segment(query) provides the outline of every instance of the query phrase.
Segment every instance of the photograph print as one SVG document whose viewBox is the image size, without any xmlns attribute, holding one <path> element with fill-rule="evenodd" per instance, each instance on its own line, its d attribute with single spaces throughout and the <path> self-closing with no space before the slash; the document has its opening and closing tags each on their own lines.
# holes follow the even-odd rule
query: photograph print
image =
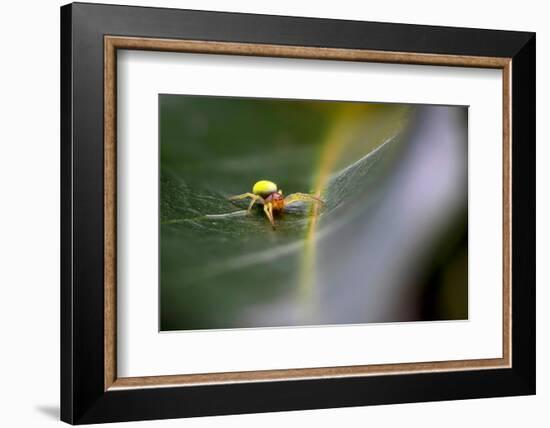
<svg viewBox="0 0 550 428">
<path fill-rule="evenodd" d="M 190 95 L 159 94 L 159 196 L 160 332 L 176 331 L 319 326 L 398 322 L 427 322 L 468 319 L 468 107 L 460 106 L 318 100 L 270 99 Z"/>
</svg>

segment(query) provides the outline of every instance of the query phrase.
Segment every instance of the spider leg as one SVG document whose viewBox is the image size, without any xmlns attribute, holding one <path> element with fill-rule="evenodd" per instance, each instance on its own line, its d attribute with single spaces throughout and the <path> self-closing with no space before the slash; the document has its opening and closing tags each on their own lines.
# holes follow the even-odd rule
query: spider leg
<svg viewBox="0 0 550 428">
<path fill-rule="evenodd" d="M 324 201 L 318 197 L 313 195 L 302 193 L 295 193 L 288 195 L 284 200 L 285 206 L 298 202 L 318 202 L 324 205 Z"/>
<path fill-rule="evenodd" d="M 263 207 L 264 212 L 268 218 L 273 228 L 275 228 L 275 225 L 273 217 L 272 206 L 271 202 L 264 204 L 264 209 Z"/>
<path fill-rule="evenodd" d="M 252 199 L 247 209 L 248 212 L 250 212 L 255 203 L 256 203 L 257 199 Z"/>
<path fill-rule="evenodd" d="M 229 200 L 239 200 L 248 198 L 252 199 L 247 210 L 249 213 L 253 206 L 256 202 L 264 203 L 264 199 L 260 196 L 248 192 L 243 194 L 230 197 Z"/>
</svg>

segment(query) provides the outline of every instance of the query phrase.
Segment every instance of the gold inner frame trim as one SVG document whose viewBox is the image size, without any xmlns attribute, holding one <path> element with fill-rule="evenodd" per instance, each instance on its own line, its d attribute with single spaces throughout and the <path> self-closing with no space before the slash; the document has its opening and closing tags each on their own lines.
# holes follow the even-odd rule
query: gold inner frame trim
<svg viewBox="0 0 550 428">
<path fill-rule="evenodd" d="M 511 215 L 512 211 L 511 196 L 512 175 L 511 154 L 511 89 L 512 75 L 511 58 L 432 54 L 278 45 L 129 37 L 105 36 L 104 41 L 104 390 L 152 387 L 187 386 L 210 384 L 292 380 L 302 379 L 352 377 L 375 375 L 389 375 L 413 373 L 508 368 L 512 365 L 511 342 L 512 317 L 511 312 Z M 502 321 L 503 346 L 501 358 L 366 365 L 252 371 L 121 378 L 117 377 L 116 356 L 117 329 L 116 318 L 116 185 L 116 127 L 117 49 L 271 57 L 408 64 L 502 69 L 503 86 L 503 301 Z"/>
</svg>

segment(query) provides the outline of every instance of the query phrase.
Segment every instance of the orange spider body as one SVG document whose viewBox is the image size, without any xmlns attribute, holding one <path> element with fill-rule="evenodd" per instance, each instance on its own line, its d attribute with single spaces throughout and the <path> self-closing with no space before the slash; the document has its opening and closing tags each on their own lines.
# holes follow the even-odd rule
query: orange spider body
<svg viewBox="0 0 550 428">
<path fill-rule="evenodd" d="M 272 193 L 268 196 L 264 198 L 264 204 L 271 203 L 272 209 L 274 211 L 283 211 L 285 206 L 285 201 L 283 195 L 277 191 Z"/>
</svg>

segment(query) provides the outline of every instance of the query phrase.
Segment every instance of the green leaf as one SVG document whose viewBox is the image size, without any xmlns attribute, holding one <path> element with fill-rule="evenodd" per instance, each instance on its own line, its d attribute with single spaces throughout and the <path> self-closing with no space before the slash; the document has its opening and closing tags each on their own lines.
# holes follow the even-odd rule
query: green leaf
<svg viewBox="0 0 550 428">
<path fill-rule="evenodd" d="M 323 318 L 315 304 L 316 248 L 330 244 L 332 236 L 341 224 L 368 216 L 380 195 L 380 190 L 398 163 L 412 108 L 395 105 L 254 100 L 229 98 L 161 96 L 160 261 L 161 330 L 257 327 L 321 323 Z M 315 192 L 327 203 L 317 210 L 310 204 L 296 204 L 275 219 L 277 227 L 273 231 L 260 206 L 246 213 L 247 201 L 231 202 L 229 196 L 250 191 L 254 182 L 261 179 L 273 180 L 287 194 L 298 192 Z"/>
</svg>

